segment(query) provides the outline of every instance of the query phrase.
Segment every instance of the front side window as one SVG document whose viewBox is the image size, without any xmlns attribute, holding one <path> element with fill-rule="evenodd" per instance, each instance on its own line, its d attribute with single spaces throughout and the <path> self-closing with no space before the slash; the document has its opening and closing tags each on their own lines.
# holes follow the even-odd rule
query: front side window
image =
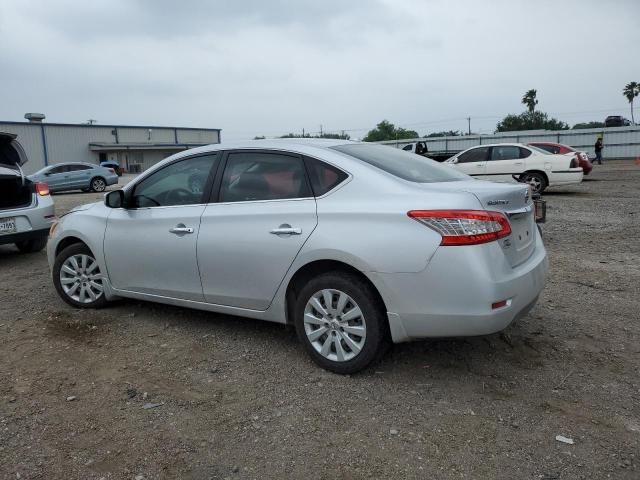
<svg viewBox="0 0 640 480">
<path fill-rule="evenodd" d="M 486 161 L 489 149 L 489 147 L 479 147 L 467 151 L 461 154 L 458 158 L 458 163 L 464 163 L 479 162 Z"/>
<path fill-rule="evenodd" d="M 311 185 L 314 195 L 318 197 L 323 195 L 334 188 L 345 180 L 348 176 L 346 173 L 334 167 L 316 159 L 306 158 L 305 161 L 310 180 Z"/>
<path fill-rule="evenodd" d="M 56 174 L 63 173 L 69 171 L 69 167 L 65 165 L 61 165 L 61 166 L 52 167 L 47 173 L 52 174 Z"/>
<path fill-rule="evenodd" d="M 405 146 L 401 149 L 403 150 L 406 151 L 412 151 L 413 146 L 410 144 Z"/>
<path fill-rule="evenodd" d="M 69 171 L 76 171 L 89 170 L 93 168 L 93 167 L 86 165 L 70 165 L 69 167 Z"/>
<path fill-rule="evenodd" d="M 217 154 L 194 157 L 175 162 L 151 174 L 134 187 L 133 198 L 133 205 L 137 208 L 166 206 L 190 205 L 203 203 L 204 190 L 210 173 L 217 161 Z"/>
<path fill-rule="evenodd" d="M 492 161 L 511 160 L 520 158 L 520 150 L 518 146 L 505 145 L 503 146 L 496 146 L 492 147 L 491 159 Z"/>
<path fill-rule="evenodd" d="M 231 202 L 304 198 L 311 196 L 303 163 L 300 157 L 277 153 L 249 152 L 238 152 L 229 154 L 220 190 L 220 202 Z"/>
</svg>

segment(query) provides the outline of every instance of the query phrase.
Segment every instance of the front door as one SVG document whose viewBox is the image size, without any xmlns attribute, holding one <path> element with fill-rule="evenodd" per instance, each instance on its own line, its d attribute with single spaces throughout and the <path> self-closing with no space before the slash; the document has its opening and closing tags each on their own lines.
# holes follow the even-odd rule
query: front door
<svg viewBox="0 0 640 480">
<path fill-rule="evenodd" d="M 55 191 L 61 189 L 65 189 L 68 175 L 68 165 L 60 165 L 58 166 L 53 166 L 45 173 L 43 181 L 47 183 L 51 191 Z"/>
<path fill-rule="evenodd" d="M 487 162 L 486 162 L 489 150 L 489 147 L 476 147 L 460 154 L 457 159 L 456 168 L 464 173 L 473 176 L 480 176 L 484 175 Z"/>
<path fill-rule="evenodd" d="M 298 155 L 277 152 L 237 151 L 228 154 L 217 203 L 211 203 L 206 207 L 202 218 L 198 240 L 198 259 L 205 301 L 210 303 L 256 310 L 267 310 L 278 288 L 298 253 L 317 224 L 316 203 L 311 192 L 302 160 Z"/>
<path fill-rule="evenodd" d="M 196 255 L 196 243 L 200 228 L 200 218 L 205 209 L 206 187 L 217 164 L 216 154 L 192 157 L 174 162 L 145 177 L 134 186 L 130 196 L 130 206 L 113 210 L 109 216 L 104 242 L 105 258 L 110 281 L 116 289 L 186 300 L 203 301 L 203 296 Z"/>
</svg>

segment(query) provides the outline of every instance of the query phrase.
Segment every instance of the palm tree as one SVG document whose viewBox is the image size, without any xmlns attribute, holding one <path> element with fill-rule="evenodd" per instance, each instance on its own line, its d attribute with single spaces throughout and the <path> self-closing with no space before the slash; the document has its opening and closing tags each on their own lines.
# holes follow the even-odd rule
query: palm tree
<svg viewBox="0 0 640 480">
<path fill-rule="evenodd" d="M 640 83 L 636 82 L 630 82 L 625 86 L 623 90 L 623 94 L 628 100 L 630 104 L 632 122 L 635 126 L 635 122 L 633 108 L 633 104 L 634 98 L 640 94 Z"/>
<path fill-rule="evenodd" d="M 537 90 L 533 89 L 529 89 L 525 94 L 522 99 L 522 103 L 526 105 L 528 109 L 531 114 L 535 111 L 535 107 L 538 103 L 538 100 L 536 98 L 537 94 Z"/>
</svg>

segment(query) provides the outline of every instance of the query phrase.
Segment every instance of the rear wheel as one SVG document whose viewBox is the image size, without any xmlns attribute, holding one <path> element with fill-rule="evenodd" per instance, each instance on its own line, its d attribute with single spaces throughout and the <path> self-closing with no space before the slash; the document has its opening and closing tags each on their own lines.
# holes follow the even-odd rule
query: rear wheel
<svg viewBox="0 0 640 480">
<path fill-rule="evenodd" d="M 91 185 L 91 190 L 95 192 L 103 192 L 106 188 L 106 182 L 103 178 L 99 177 L 97 177 L 91 180 L 91 182 L 90 187 Z"/>
<path fill-rule="evenodd" d="M 541 174 L 536 172 L 527 172 L 523 174 L 524 183 L 530 184 L 532 189 L 532 193 L 542 193 L 546 189 L 547 185 L 547 181 L 545 177 Z"/>
<path fill-rule="evenodd" d="M 388 345 L 385 310 L 372 288 L 359 277 L 341 272 L 331 272 L 319 276 L 309 281 L 300 291 L 295 304 L 295 324 L 298 337 L 314 361 L 321 367 L 336 373 L 347 374 L 358 372 L 377 360 L 383 355 Z"/>
<path fill-rule="evenodd" d="M 38 238 L 32 239 L 26 241 L 18 242 L 15 244 L 18 249 L 21 253 L 33 253 L 41 251 L 46 246 L 47 242 L 47 237 L 42 237 Z"/>
<path fill-rule="evenodd" d="M 73 244 L 63 250 L 56 257 L 53 268 L 53 282 L 58 293 L 64 301 L 75 307 L 82 308 L 99 308 L 105 306 L 107 301 L 104 295 L 103 276 L 97 261 L 88 247 L 83 244 Z"/>
</svg>

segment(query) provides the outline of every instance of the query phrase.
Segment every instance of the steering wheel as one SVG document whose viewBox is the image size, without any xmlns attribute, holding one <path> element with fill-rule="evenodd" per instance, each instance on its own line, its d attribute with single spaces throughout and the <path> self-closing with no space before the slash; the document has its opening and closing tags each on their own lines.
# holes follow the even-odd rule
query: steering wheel
<svg viewBox="0 0 640 480">
<path fill-rule="evenodd" d="M 184 188 L 178 188 L 167 192 L 165 199 L 168 204 L 181 204 L 184 200 L 192 198 L 193 194 L 192 192 Z"/>
</svg>

